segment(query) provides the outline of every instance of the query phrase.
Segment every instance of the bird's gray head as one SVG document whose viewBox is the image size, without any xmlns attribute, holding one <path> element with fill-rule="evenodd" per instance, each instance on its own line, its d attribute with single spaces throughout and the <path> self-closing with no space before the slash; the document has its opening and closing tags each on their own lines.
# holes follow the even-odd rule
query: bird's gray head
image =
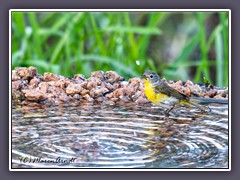
<svg viewBox="0 0 240 180">
<path fill-rule="evenodd" d="M 142 76 L 143 79 L 151 82 L 151 84 L 156 85 L 160 83 L 161 81 L 160 76 L 156 73 L 152 71 L 149 70 L 145 72 Z"/>
</svg>

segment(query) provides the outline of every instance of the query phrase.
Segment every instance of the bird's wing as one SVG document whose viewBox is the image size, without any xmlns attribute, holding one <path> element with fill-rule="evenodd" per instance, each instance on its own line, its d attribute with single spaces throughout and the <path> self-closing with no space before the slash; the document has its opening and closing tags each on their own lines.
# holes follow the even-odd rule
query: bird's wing
<svg viewBox="0 0 240 180">
<path fill-rule="evenodd" d="M 163 82 L 162 83 L 156 86 L 155 89 L 156 93 L 162 93 L 167 95 L 170 96 L 174 97 L 180 100 L 188 100 L 189 98 L 188 96 L 181 92 L 168 85 L 167 83 Z"/>
</svg>

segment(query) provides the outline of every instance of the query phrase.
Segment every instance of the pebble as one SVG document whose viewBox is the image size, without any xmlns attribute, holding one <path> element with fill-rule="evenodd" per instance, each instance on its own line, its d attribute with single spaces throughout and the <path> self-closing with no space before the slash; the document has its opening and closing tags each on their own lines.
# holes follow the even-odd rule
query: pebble
<svg viewBox="0 0 240 180">
<path fill-rule="evenodd" d="M 79 94 L 83 89 L 80 84 L 74 84 L 70 83 L 67 87 L 66 89 L 66 93 L 69 95 L 70 93 L 70 95 Z"/>
<path fill-rule="evenodd" d="M 117 73 L 113 71 L 108 71 L 105 73 L 102 71 L 98 71 L 92 72 L 90 77 L 87 80 L 83 74 L 77 74 L 72 78 L 66 78 L 60 75 L 47 72 L 44 73 L 43 76 L 37 73 L 37 68 L 33 67 L 25 68 L 27 67 L 16 67 L 12 72 L 12 99 L 23 104 L 35 101 L 37 104 L 41 99 L 49 105 L 54 104 L 56 105 L 72 101 L 79 101 L 79 103 L 91 103 L 95 102 L 102 103 L 114 104 L 118 103 L 123 104 L 134 102 L 140 104 L 150 104 L 144 93 L 144 86 L 142 81 L 139 77 L 132 78 L 127 81 Z M 189 80 L 183 85 L 183 81 L 168 81 L 162 77 L 163 81 L 169 83 L 169 85 L 189 96 L 193 93 L 201 97 L 222 98 L 228 98 L 228 91 L 219 91 L 215 89 L 203 89 L 198 85 Z"/>
<path fill-rule="evenodd" d="M 21 77 L 21 79 L 29 80 L 35 76 L 37 75 L 37 68 L 30 66 L 31 67 L 26 68 L 28 67 L 16 67 L 15 70 L 17 75 Z"/>
</svg>

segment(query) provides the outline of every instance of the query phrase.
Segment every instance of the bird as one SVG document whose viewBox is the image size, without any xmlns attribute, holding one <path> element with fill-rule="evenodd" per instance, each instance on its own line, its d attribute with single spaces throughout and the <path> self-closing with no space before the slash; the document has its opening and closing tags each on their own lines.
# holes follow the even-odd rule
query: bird
<svg viewBox="0 0 240 180">
<path fill-rule="evenodd" d="M 224 104 L 229 102 L 226 100 L 221 99 L 205 98 L 196 98 L 190 97 L 174 88 L 169 85 L 165 82 L 163 82 L 158 74 L 152 71 L 148 70 L 141 77 L 143 78 L 144 86 L 144 91 L 146 96 L 149 101 L 156 105 L 161 106 L 167 108 L 164 112 L 165 116 L 169 116 L 170 111 L 177 105 L 194 106 L 200 109 L 202 110 L 200 111 L 206 111 L 210 109 L 202 105 L 197 103 L 219 103 Z"/>
</svg>

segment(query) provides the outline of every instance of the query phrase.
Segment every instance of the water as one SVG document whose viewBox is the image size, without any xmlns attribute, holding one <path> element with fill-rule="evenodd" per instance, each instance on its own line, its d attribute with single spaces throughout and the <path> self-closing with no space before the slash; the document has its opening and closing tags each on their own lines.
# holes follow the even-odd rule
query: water
<svg viewBox="0 0 240 180">
<path fill-rule="evenodd" d="M 228 109 L 227 105 L 210 105 L 212 111 L 207 113 L 201 113 L 199 110 L 191 108 L 178 108 L 173 110 L 169 118 L 164 117 L 162 108 L 157 107 L 153 107 L 149 105 L 137 106 L 134 104 L 129 104 L 124 106 L 108 105 L 71 105 L 67 104 L 62 106 L 50 107 L 37 107 L 33 108 L 25 106 L 18 106 L 14 105 L 12 111 L 12 168 L 122 168 L 228 168 Z"/>
</svg>

